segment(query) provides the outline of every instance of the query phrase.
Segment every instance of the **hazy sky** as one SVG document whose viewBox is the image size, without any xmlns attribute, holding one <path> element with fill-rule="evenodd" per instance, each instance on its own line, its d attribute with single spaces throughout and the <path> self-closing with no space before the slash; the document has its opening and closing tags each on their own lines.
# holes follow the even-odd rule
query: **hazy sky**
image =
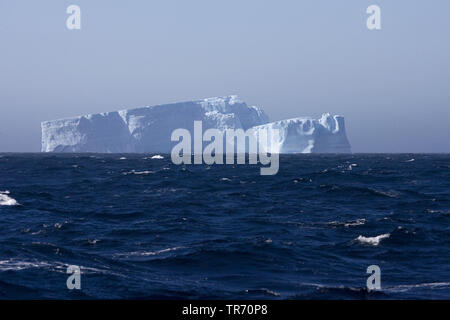
<svg viewBox="0 0 450 320">
<path fill-rule="evenodd" d="M 340 0 L 271 0 L 137 0 L 133 1 L 113 0 L 0 0 L 0 151 L 40 151 L 40 121 L 134 107 L 233 94 L 237 94 L 249 104 L 261 106 L 272 120 L 302 116 L 318 116 L 325 112 L 345 115 L 348 135 L 354 152 L 450 152 L 450 0 Z M 381 7 L 382 31 L 369 31 L 366 26 L 366 8 L 374 3 Z M 73 3 L 81 7 L 82 30 L 67 30 L 66 25 L 66 8 Z"/>
</svg>

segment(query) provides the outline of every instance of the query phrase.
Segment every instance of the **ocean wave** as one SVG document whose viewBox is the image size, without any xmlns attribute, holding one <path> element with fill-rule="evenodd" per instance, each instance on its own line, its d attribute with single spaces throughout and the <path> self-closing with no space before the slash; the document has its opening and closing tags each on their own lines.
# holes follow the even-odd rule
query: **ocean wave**
<svg viewBox="0 0 450 320">
<path fill-rule="evenodd" d="M 360 226 L 365 224 L 367 220 L 363 218 L 359 219 L 342 222 L 340 221 L 332 221 L 326 224 L 333 226 L 337 226 L 352 227 Z"/>
<path fill-rule="evenodd" d="M 145 170 L 147 171 L 140 171 L 132 170 L 128 172 L 124 172 L 123 175 L 128 175 L 132 174 L 137 175 L 146 175 L 155 173 L 155 171 L 151 171 Z"/>
<path fill-rule="evenodd" d="M 354 240 L 356 240 L 363 244 L 367 244 L 375 246 L 379 245 L 382 240 L 390 237 L 390 235 L 388 232 L 387 234 L 383 234 L 373 237 L 366 237 L 361 235 L 357 238 Z"/>
<path fill-rule="evenodd" d="M 370 291 L 365 287 L 354 287 L 341 285 L 339 286 L 335 286 L 322 284 L 308 283 L 302 283 L 301 286 L 310 286 L 314 288 L 319 292 L 323 293 L 330 292 L 337 292 L 352 294 L 361 294 L 361 297 L 371 295 L 378 295 L 409 292 L 408 291 L 420 289 L 445 289 L 450 286 L 450 282 L 435 282 L 433 283 L 424 283 L 403 285 L 389 286 L 383 286 L 380 291 Z"/>
<path fill-rule="evenodd" d="M 259 175 L 259 169 L 253 166 L 232 167 L 226 166 L 173 166 L 168 155 L 161 153 L 165 160 L 151 160 L 152 155 L 98 155 L 101 159 L 92 159 L 85 155 L 59 155 L 45 154 L 9 155 L 0 161 L 0 190 L 3 196 L 16 199 L 22 206 L 0 206 L 0 243 L 4 244 L 0 256 L 0 277 L 6 285 L 0 284 L 0 295 L 9 298 L 61 298 L 130 299 L 135 298 L 182 297 L 248 299 L 450 299 L 447 258 L 444 254 L 448 248 L 448 221 L 450 210 L 446 169 L 450 163 L 449 155 L 375 155 L 280 155 L 282 171 L 269 180 Z M 80 266 L 82 273 L 95 283 L 84 297 L 64 290 L 68 264 Z M 382 266 L 384 260 L 389 262 L 388 278 L 382 276 L 381 291 L 367 291 L 365 267 L 375 264 Z M 357 166 L 343 174 L 336 167 L 340 164 Z M 415 162 L 403 163 L 414 156 Z M 118 161 L 123 156 L 129 160 Z"/>
<path fill-rule="evenodd" d="M 20 205 L 16 200 L 8 196 L 11 193 L 8 191 L 0 191 L 0 206 L 15 206 Z"/>
<path fill-rule="evenodd" d="M 436 282 L 432 283 L 423 283 L 419 284 L 399 285 L 385 288 L 384 290 L 388 292 L 405 292 L 414 289 L 418 289 L 425 288 L 432 289 L 450 287 L 450 282 Z"/>
<path fill-rule="evenodd" d="M 275 297 L 280 297 L 281 295 L 281 294 L 275 291 L 267 289 L 268 288 L 262 288 L 260 289 L 246 289 L 245 292 L 247 294 L 258 294 L 267 295 Z"/>
<path fill-rule="evenodd" d="M 186 247 L 173 247 L 159 250 L 153 251 L 140 251 L 124 253 L 116 254 L 116 256 L 126 256 L 124 257 L 137 256 L 145 257 L 148 256 L 154 256 L 169 252 L 174 251 L 185 248 Z"/>
<path fill-rule="evenodd" d="M 152 159 L 164 159 L 164 157 L 160 155 L 155 155 L 150 158 Z"/>
<path fill-rule="evenodd" d="M 367 188 L 375 194 L 385 196 L 391 198 L 398 198 L 400 197 L 400 193 L 394 190 L 389 190 L 385 191 L 383 190 Z"/>
<path fill-rule="evenodd" d="M 61 273 L 65 273 L 70 264 L 57 261 L 51 262 L 42 261 L 36 260 L 20 260 L 13 258 L 6 260 L 0 260 L 0 272 L 13 271 L 20 271 L 30 269 L 45 269 Z M 121 275 L 107 270 L 93 267 L 79 266 L 82 274 L 108 274 Z"/>
<path fill-rule="evenodd" d="M 350 286 L 340 285 L 333 285 L 310 283 L 302 283 L 299 285 L 306 287 L 310 287 L 315 290 L 312 292 L 308 292 L 304 294 L 297 294 L 291 298 L 296 299 L 300 298 L 303 299 L 306 297 L 309 299 L 330 299 L 328 298 L 336 299 L 336 297 L 344 298 L 361 299 L 366 299 L 370 296 L 384 296 L 383 291 L 370 291 L 365 287 Z"/>
<path fill-rule="evenodd" d="M 366 223 L 366 219 L 362 218 L 364 219 L 359 219 L 345 223 L 344 226 L 347 227 L 353 227 L 363 225 Z"/>
<path fill-rule="evenodd" d="M 18 271 L 26 269 L 35 268 L 46 268 L 50 266 L 50 264 L 45 262 L 37 261 L 23 261 L 11 259 L 7 260 L 0 260 L 0 272 L 7 271 Z"/>
<path fill-rule="evenodd" d="M 365 287 L 354 287 L 342 285 L 329 285 L 325 284 L 309 283 L 302 283 L 299 285 L 303 286 L 312 287 L 318 290 L 342 290 L 358 292 L 364 291 L 368 291 L 369 290 Z"/>
</svg>

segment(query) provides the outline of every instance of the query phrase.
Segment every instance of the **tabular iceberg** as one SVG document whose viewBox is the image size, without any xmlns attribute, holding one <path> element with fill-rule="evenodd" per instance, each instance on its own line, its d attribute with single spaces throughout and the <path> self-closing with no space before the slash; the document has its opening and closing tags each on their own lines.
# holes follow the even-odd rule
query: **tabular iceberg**
<svg viewBox="0 0 450 320">
<path fill-rule="evenodd" d="M 272 141 L 270 151 L 277 153 L 319 153 L 323 152 L 342 153 L 350 153 L 350 146 L 345 131 L 344 118 L 339 116 L 323 115 L 319 121 L 308 118 L 297 118 L 269 123 L 269 119 L 262 109 L 253 106 L 249 106 L 235 96 L 226 96 L 185 102 L 154 106 L 89 115 L 66 119 L 46 121 L 41 124 L 42 132 L 42 152 L 85 152 L 108 153 L 132 153 L 136 152 L 163 153 L 170 153 L 174 144 L 171 140 L 171 134 L 175 129 L 184 128 L 192 132 L 194 121 L 202 121 L 204 129 L 214 128 L 221 129 L 266 130 L 279 129 L 280 135 L 277 141 Z"/>
</svg>

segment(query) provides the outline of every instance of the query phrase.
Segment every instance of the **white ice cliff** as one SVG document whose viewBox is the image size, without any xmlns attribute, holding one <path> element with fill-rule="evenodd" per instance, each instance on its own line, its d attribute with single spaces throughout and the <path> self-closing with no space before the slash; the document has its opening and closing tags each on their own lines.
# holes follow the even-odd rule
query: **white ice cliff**
<svg viewBox="0 0 450 320">
<path fill-rule="evenodd" d="M 274 122 L 253 127 L 252 130 L 256 131 L 263 130 L 267 131 L 269 145 L 267 152 L 273 153 L 351 153 L 351 148 L 346 135 L 344 118 L 341 116 L 333 116 L 328 113 L 323 115 L 319 120 L 306 117 L 302 117 L 279 121 Z M 275 128 L 277 134 L 272 134 Z"/>
<path fill-rule="evenodd" d="M 272 139 L 271 152 L 284 153 L 351 153 L 350 146 L 345 131 L 344 118 L 339 116 L 323 115 L 319 121 L 308 118 L 298 118 L 270 123 L 265 113 L 259 107 L 251 107 L 234 96 L 222 97 L 117 111 L 44 122 L 41 124 L 42 130 L 42 152 L 85 152 L 108 153 L 126 153 L 130 152 L 169 153 L 176 143 L 171 141 L 172 130 L 183 128 L 193 132 L 193 121 L 202 121 L 204 131 L 209 128 L 255 130 L 269 129 L 279 129 L 280 134 L 276 141 Z"/>
</svg>

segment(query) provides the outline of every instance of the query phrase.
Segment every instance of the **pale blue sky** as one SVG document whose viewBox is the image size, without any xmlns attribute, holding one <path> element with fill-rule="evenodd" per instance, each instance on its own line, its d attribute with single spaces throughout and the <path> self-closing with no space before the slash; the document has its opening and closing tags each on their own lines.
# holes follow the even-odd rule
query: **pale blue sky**
<svg viewBox="0 0 450 320">
<path fill-rule="evenodd" d="M 151 0 L 134 1 L 112 0 L 27 0 L 0 0 L 0 151 L 40 151 L 40 122 L 57 118 L 214 96 L 237 94 L 251 105 L 261 106 L 272 120 L 302 116 L 318 116 L 325 112 L 345 115 L 348 134 L 354 152 L 450 152 L 450 0 L 341 0 L 289 0 Z M 366 8 L 373 3 L 382 8 L 382 31 L 369 31 L 366 27 Z M 66 30 L 66 8 L 71 4 L 80 5 L 82 12 L 82 31 Z"/>
</svg>

